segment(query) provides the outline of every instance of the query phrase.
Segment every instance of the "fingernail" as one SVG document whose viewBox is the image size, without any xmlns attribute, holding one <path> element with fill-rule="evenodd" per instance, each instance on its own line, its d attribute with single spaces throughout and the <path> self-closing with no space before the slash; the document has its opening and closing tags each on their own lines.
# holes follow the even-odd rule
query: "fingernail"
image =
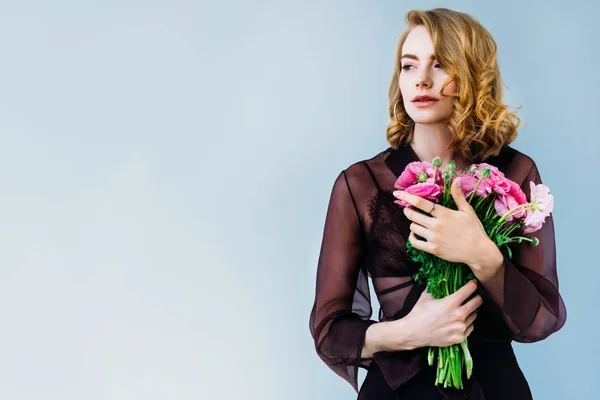
<svg viewBox="0 0 600 400">
<path fill-rule="evenodd" d="M 400 191 L 394 191 L 393 194 L 395 197 L 399 197 L 400 196 L 402 192 Z"/>
</svg>

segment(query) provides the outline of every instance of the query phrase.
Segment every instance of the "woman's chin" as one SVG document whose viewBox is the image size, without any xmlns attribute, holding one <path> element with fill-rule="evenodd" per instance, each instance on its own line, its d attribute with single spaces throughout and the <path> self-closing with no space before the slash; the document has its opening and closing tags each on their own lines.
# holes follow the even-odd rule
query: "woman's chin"
<svg viewBox="0 0 600 400">
<path fill-rule="evenodd" d="M 427 116 L 422 114 L 420 115 L 411 116 L 411 119 L 416 123 L 414 124 L 429 125 L 444 123 L 447 123 L 449 119 L 449 116 L 433 115 L 429 115 Z"/>
</svg>

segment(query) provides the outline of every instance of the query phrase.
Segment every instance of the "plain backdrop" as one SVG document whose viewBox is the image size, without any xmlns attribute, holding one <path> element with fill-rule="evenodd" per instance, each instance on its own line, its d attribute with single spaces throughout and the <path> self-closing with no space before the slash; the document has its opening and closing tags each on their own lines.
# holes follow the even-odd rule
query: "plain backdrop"
<svg viewBox="0 0 600 400">
<path fill-rule="evenodd" d="M 514 346 L 536 399 L 591 399 L 599 369 L 598 318 L 600 275 L 597 259 L 599 130 L 598 3 L 593 1 L 269 1 L 116 0 L 96 1 L 1 0 L 0 11 L 0 398 L 8 400 L 243 399 L 329 400 L 357 398 L 352 387 L 327 368 L 316 355 L 308 327 L 323 222 L 333 180 L 341 170 L 386 148 L 387 96 L 396 42 L 408 10 L 445 6 L 472 14 L 489 29 L 497 41 L 507 103 L 521 105 L 522 128 L 514 147 L 534 158 L 555 198 L 555 218 L 560 289 L 568 308 L 566 327 L 541 343 Z"/>
</svg>

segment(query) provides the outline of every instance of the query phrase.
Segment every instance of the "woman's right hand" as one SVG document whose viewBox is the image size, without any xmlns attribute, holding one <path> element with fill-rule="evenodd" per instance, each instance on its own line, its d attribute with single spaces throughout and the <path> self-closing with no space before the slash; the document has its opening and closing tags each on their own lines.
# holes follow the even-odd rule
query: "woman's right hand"
<svg viewBox="0 0 600 400">
<path fill-rule="evenodd" d="M 404 318 L 403 329 L 410 329 L 409 337 L 412 347 L 416 348 L 429 346 L 444 347 L 460 343 L 473 332 L 473 323 L 477 316 L 476 311 L 483 302 L 481 296 L 477 295 L 465 303 L 468 298 L 478 289 L 476 281 L 470 281 L 456 292 L 442 299 L 434 299 L 432 295 L 425 290 L 409 314 Z"/>
</svg>

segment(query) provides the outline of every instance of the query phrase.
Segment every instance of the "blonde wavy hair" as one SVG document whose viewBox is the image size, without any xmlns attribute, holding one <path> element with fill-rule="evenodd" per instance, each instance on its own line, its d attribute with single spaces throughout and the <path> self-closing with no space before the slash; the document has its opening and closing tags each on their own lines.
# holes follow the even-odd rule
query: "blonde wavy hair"
<svg viewBox="0 0 600 400">
<path fill-rule="evenodd" d="M 449 75 L 439 95 L 453 79 L 458 87 L 452 96 L 455 98 L 453 110 L 448 125 L 454 136 L 448 148 L 461 153 L 463 157 L 472 162 L 476 158 L 483 160 L 492 155 L 497 155 L 502 147 L 516 139 L 520 119 L 503 104 L 503 92 L 501 76 L 497 60 L 497 45 L 490 33 L 474 18 L 467 14 L 443 8 L 436 8 L 428 11 L 411 10 L 407 13 L 405 19 L 408 27 L 400 36 L 398 40 L 393 73 L 389 90 L 389 115 L 391 121 L 387 128 L 386 135 L 388 143 L 395 149 L 412 142 L 414 123 L 405 110 L 399 84 L 401 65 L 402 47 L 411 29 L 420 25 L 425 26 L 431 35 L 437 61 Z"/>
</svg>

